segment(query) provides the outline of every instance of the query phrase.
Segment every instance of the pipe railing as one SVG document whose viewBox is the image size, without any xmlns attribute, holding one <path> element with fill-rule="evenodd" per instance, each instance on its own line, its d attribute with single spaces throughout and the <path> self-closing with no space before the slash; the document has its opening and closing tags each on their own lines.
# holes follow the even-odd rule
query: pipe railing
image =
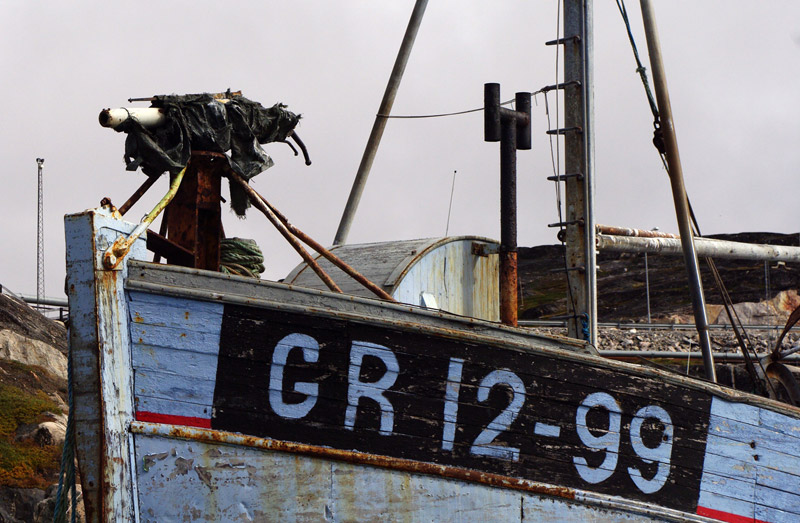
<svg viewBox="0 0 800 523">
<path fill-rule="evenodd" d="M 764 260 L 770 261 L 800 262 L 800 247 L 762 244 L 754 244 L 707 238 L 697 237 L 693 239 L 698 257 L 707 257 L 718 259 Z M 612 252 L 635 252 L 639 253 L 679 255 L 683 254 L 681 240 L 677 237 L 655 237 L 621 236 L 609 234 L 598 234 L 596 238 L 596 245 L 598 250 Z"/>
</svg>

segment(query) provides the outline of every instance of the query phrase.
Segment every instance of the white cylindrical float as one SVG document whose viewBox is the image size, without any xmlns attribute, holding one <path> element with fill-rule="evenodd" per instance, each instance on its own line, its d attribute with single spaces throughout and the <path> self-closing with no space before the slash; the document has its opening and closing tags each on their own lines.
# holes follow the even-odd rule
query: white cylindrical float
<svg viewBox="0 0 800 523">
<path fill-rule="evenodd" d="M 124 108 L 106 109 L 102 110 L 99 116 L 99 121 L 102 127 L 106 127 L 115 128 L 128 119 L 132 118 L 138 121 L 142 126 L 150 128 L 163 124 L 166 118 L 161 108 Z"/>
</svg>

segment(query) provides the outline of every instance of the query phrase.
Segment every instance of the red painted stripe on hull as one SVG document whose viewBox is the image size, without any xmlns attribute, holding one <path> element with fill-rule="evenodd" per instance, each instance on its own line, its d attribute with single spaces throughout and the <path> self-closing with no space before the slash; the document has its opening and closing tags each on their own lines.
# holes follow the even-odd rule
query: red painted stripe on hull
<svg viewBox="0 0 800 523">
<path fill-rule="evenodd" d="M 206 418 L 193 417 L 174 415 L 169 415 L 143 411 L 136 411 L 136 419 L 139 421 L 174 425 L 189 426 L 201 428 L 211 428 L 210 419 Z"/>
<path fill-rule="evenodd" d="M 717 510 L 705 507 L 698 506 L 697 511 L 698 515 L 715 519 L 731 523 L 769 523 L 764 521 L 749 517 L 742 516 Z"/>
</svg>

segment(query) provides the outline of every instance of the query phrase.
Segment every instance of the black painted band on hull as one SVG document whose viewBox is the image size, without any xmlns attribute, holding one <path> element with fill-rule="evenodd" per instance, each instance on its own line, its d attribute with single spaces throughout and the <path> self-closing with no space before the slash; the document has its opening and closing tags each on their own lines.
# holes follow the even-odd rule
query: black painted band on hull
<svg viewBox="0 0 800 523">
<path fill-rule="evenodd" d="M 223 316 L 212 428 L 261 437 L 427 463 L 620 496 L 689 512 L 696 511 L 706 443 L 711 395 L 649 378 L 497 347 L 307 315 L 266 310 L 227 304 Z"/>
</svg>

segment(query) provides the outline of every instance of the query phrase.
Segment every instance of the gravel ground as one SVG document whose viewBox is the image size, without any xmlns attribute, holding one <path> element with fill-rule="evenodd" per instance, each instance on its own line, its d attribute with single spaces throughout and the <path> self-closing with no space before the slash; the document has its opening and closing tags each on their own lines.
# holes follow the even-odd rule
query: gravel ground
<svg viewBox="0 0 800 523">
<path fill-rule="evenodd" d="M 699 351 L 698 335 L 694 331 L 686 329 L 674 330 L 665 329 L 661 330 L 629 328 L 600 328 L 598 333 L 599 337 L 598 350 L 630 350 L 684 352 Z M 735 336 L 731 330 L 719 330 L 713 329 L 710 334 L 714 352 L 739 352 L 739 347 Z M 779 331 L 748 330 L 747 333 L 759 353 L 765 353 L 773 349 Z M 537 332 L 544 334 L 566 335 L 566 328 L 535 328 Z M 799 333 L 791 333 L 786 336 L 783 343 L 784 347 L 788 347 L 794 344 L 800 337 Z"/>
</svg>

